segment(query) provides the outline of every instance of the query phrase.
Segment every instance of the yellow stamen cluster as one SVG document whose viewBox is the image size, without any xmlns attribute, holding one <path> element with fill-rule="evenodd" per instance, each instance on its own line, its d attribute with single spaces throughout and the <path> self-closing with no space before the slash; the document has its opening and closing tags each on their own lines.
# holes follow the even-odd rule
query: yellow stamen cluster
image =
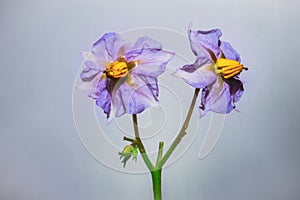
<svg viewBox="0 0 300 200">
<path fill-rule="evenodd" d="M 115 78 L 120 78 L 125 77 L 128 73 L 128 67 L 126 62 L 120 61 L 114 61 L 114 62 L 109 64 L 106 68 L 106 73 L 107 75 L 112 77 Z"/>
<path fill-rule="evenodd" d="M 217 74 L 220 74 L 226 79 L 233 77 L 236 75 L 237 75 L 242 72 L 243 68 L 244 70 L 248 70 L 249 69 L 245 67 L 240 63 L 238 61 L 226 59 L 225 58 L 222 58 L 218 59 L 215 65 L 215 70 Z"/>
</svg>

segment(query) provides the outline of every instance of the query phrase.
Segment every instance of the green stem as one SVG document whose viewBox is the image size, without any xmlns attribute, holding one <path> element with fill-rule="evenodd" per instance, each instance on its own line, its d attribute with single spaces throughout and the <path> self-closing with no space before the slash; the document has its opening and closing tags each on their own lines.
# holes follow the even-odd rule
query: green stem
<svg viewBox="0 0 300 200">
<path fill-rule="evenodd" d="M 132 115 L 134 129 L 136 140 L 139 150 L 146 165 L 151 173 L 152 181 L 153 186 L 154 200 L 161 200 L 161 168 L 155 168 L 149 158 L 142 142 L 140 138 L 140 136 L 138 126 L 137 115 L 135 114 Z M 162 157 L 163 144 L 165 143 L 161 142 L 159 144 L 159 150 L 158 159 L 156 160 L 160 160 L 161 155 Z M 126 140 L 132 140 L 125 137 L 123 138 Z"/>
<path fill-rule="evenodd" d="M 151 171 L 152 182 L 153 188 L 154 200 L 162 200 L 161 183 L 161 175 L 162 169 L 160 168 L 161 169 L 157 169 L 153 171 Z"/>
<path fill-rule="evenodd" d="M 155 166 L 158 166 L 158 164 L 160 161 L 162 157 L 163 153 L 164 142 L 162 141 L 160 141 L 159 144 L 159 148 L 156 162 Z"/>
<path fill-rule="evenodd" d="M 162 142 L 159 143 L 159 149 L 155 166 L 154 167 L 148 156 L 141 140 L 138 128 L 137 115 L 135 114 L 132 115 L 134 129 L 136 140 L 139 150 L 146 165 L 151 173 L 152 183 L 153 186 L 154 200 L 162 200 L 161 184 L 161 180 L 162 168 L 179 143 L 186 133 L 186 129 L 187 129 L 195 106 L 196 100 L 200 90 L 199 88 L 196 88 L 194 94 L 191 104 L 184 123 L 180 131 L 168 150 L 167 151 L 165 155 L 163 157 L 163 149 L 164 143 Z M 132 139 L 124 137 L 124 140 L 130 141 L 134 141 Z"/>
<path fill-rule="evenodd" d="M 166 153 L 161 159 L 158 163 L 156 167 L 161 169 L 166 162 L 173 152 L 184 136 L 185 136 L 186 132 L 185 132 L 188 127 L 190 120 L 192 114 L 195 106 L 196 100 L 200 90 L 199 88 L 196 88 L 194 94 L 190 107 L 188 112 L 184 123 L 180 131 L 175 139 L 169 148 Z"/>
<path fill-rule="evenodd" d="M 140 138 L 139 130 L 138 128 L 137 115 L 135 114 L 131 115 L 133 116 L 133 123 L 134 129 L 137 145 L 141 154 L 142 157 L 146 165 L 150 171 L 153 171 L 154 167 L 148 156 L 145 148 Z"/>
</svg>

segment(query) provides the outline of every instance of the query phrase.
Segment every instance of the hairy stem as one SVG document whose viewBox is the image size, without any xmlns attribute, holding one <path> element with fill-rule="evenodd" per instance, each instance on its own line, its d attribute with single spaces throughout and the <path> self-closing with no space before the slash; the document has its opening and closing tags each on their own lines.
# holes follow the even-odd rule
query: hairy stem
<svg viewBox="0 0 300 200">
<path fill-rule="evenodd" d="M 139 130 L 138 128 L 137 115 L 135 114 L 132 115 L 134 129 L 137 145 L 138 147 L 142 157 L 146 165 L 150 171 L 153 171 L 154 167 L 148 156 L 145 148 L 140 138 Z"/>
<path fill-rule="evenodd" d="M 164 142 L 162 141 L 160 141 L 159 144 L 159 148 L 156 162 L 155 166 L 158 166 L 158 164 L 160 161 L 162 157 L 163 153 Z"/>
<path fill-rule="evenodd" d="M 164 167 L 163 166 L 171 155 L 186 133 L 187 132 L 185 132 L 188 127 L 193 111 L 195 106 L 196 100 L 198 96 L 200 89 L 198 88 L 196 88 L 194 93 L 192 101 L 190 107 L 183 125 L 180 131 L 175 139 L 169 148 L 166 153 L 161 159 L 158 163 L 156 167 L 160 169 L 160 168 Z"/>
<path fill-rule="evenodd" d="M 159 142 L 159 148 L 156 162 L 154 167 L 153 165 L 149 158 L 147 154 L 144 146 L 140 138 L 137 119 L 137 115 L 135 114 L 132 115 L 134 129 L 135 135 L 135 142 L 136 142 L 143 159 L 151 174 L 153 188 L 154 200 L 161 200 L 162 198 L 161 185 L 161 180 L 162 168 L 175 149 L 182 139 L 186 133 L 187 132 L 185 132 L 188 127 L 191 118 L 200 89 L 196 87 L 194 94 L 190 107 L 183 125 L 180 131 L 175 139 L 169 148 L 164 156 L 163 157 L 163 152 L 164 142 Z M 125 140 L 133 142 L 134 141 L 133 139 L 124 137 L 124 141 Z"/>
</svg>

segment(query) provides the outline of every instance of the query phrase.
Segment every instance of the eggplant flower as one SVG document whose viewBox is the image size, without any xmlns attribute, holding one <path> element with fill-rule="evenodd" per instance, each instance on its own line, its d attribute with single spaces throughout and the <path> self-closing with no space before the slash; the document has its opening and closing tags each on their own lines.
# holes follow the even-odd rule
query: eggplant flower
<svg viewBox="0 0 300 200">
<path fill-rule="evenodd" d="M 118 33 L 107 33 L 100 38 L 92 47 L 91 52 L 83 52 L 84 62 L 84 68 L 80 75 L 80 77 L 83 83 L 79 88 L 87 90 L 88 96 L 96 100 L 96 105 L 102 108 L 109 121 L 115 117 L 119 117 L 126 113 L 131 114 L 137 114 L 142 112 L 148 107 L 158 104 L 158 93 L 159 95 L 157 80 L 158 76 L 164 72 L 167 64 L 174 55 L 174 53 L 162 50 L 162 45 L 156 41 L 146 36 L 140 38 L 133 44 L 122 39 Z"/>
<path fill-rule="evenodd" d="M 248 70 L 241 63 L 239 54 L 236 52 L 230 44 L 219 39 L 222 34 L 219 28 L 207 31 L 195 31 L 189 30 L 189 37 L 191 48 L 195 56 L 197 57 L 195 63 L 183 66 L 175 72 L 176 76 L 183 79 L 188 84 L 196 88 L 202 88 L 200 111 L 200 117 L 204 116 L 209 111 L 226 114 L 231 112 L 235 107 L 235 102 L 239 101 L 244 91 L 243 84 L 239 79 L 238 75 L 244 70 Z"/>
</svg>

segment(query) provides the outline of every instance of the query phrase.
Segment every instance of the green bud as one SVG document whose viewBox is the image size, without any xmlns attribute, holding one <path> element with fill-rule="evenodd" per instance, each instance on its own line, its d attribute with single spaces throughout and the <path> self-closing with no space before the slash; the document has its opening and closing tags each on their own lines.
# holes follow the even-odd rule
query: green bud
<svg viewBox="0 0 300 200">
<path fill-rule="evenodd" d="M 133 160 L 137 161 L 138 148 L 136 145 L 135 148 L 132 144 L 130 145 L 126 145 L 123 150 L 124 151 L 120 152 L 119 151 L 120 159 L 123 159 L 121 163 L 123 163 L 123 167 L 125 167 L 126 164 L 130 157 L 133 156 Z"/>
</svg>

